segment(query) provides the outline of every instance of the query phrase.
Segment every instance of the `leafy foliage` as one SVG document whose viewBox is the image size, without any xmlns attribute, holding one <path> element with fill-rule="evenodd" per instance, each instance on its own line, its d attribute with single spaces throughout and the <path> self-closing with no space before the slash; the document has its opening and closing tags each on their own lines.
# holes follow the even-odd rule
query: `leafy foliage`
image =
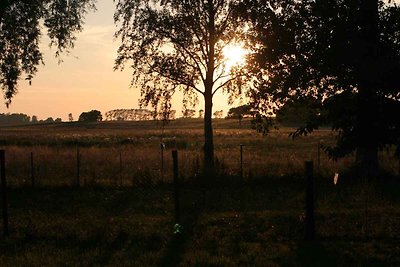
<svg viewBox="0 0 400 267">
<path fill-rule="evenodd" d="M 118 51 L 115 68 L 123 69 L 128 62 L 133 72 L 132 84 L 140 84 L 142 92 L 142 103 L 154 105 L 158 102 L 169 101 L 176 89 L 180 89 L 190 98 L 195 91 L 204 95 L 207 81 L 216 84 L 213 93 L 225 86 L 229 92 L 233 93 L 233 88 L 229 86 L 238 78 L 237 74 L 233 77 L 229 76 L 229 72 L 226 68 L 226 59 L 223 54 L 223 48 L 227 45 L 238 41 L 243 27 L 235 17 L 234 8 L 238 1 L 221 0 L 215 1 L 133 1 L 119 0 L 117 6 L 117 10 L 115 14 L 115 22 L 121 26 L 115 35 L 120 38 L 122 43 Z M 190 100 L 195 101 L 196 96 Z"/>
<path fill-rule="evenodd" d="M 304 127 L 299 128 L 295 135 L 310 133 L 323 123 L 330 123 L 339 133 L 337 145 L 326 150 L 335 158 L 363 148 L 371 151 L 375 148 L 397 143 L 400 135 L 400 125 L 396 111 L 400 105 L 400 80 L 398 74 L 400 70 L 400 8 L 393 2 L 389 4 L 376 0 L 361 1 L 357 0 L 301 1 L 273 1 L 268 5 L 262 5 L 263 1 L 249 0 L 250 5 L 245 8 L 244 18 L 250 19 L 251 25 L 248 38 L 255 43 L 252 71 L 256 74 L 255 86 L 250 95 L 255 105 L 266 111 L 276 111 L 287 102 L 300 100 L 306 98 L 311 98 L 320 111 L 311 114 Z"/>
<path fill-rule="evenodd" d="M 43 56 L 40 50 L 39 44 L 42 33 L 41 20 L 47 29 L 47 33 L 50 40 L 50 45 L 57 47 L 56 54 L 57 58 L 65 49 L 67 51 L 74 46 L 74 42 L 76 38 L 75 34 L 82 30 L 84 16 L 88 10 L 94 9 L 94 0 L 19 0 L 2 0 L 0 6 L 0 87 L 4 94 L 5 102 L 7 106 L 11 103 L 12 98 L 17 92 L 17 85 L 19 80 L 25 75 L 26 80 L 30 83 L 37 71 L 37 66 L 43 62 Z"/>
</svg>

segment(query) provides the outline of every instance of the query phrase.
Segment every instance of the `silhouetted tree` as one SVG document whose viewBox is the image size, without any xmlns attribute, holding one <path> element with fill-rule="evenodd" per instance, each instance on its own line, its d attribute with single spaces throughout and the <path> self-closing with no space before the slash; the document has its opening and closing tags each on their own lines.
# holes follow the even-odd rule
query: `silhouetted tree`
<svg viewBox="0 0 400 267">
<path fill-rule="evenodd" d="M 222 118 L 223 114 L 223 110 L 218 110 L 220 111 L 215 111 L 213 114 L 215 118 L 219 119 Z"/>
<path fill-rule="evenodd" d="M 251 105 L 247 104 L 236 107 L 230 108 L 226 117 L 227 118 L 231 118 L 238 119 L 239 123 L 240 125 L 242 120 L 246 115 L 251 115 L 253 114 Z"/>
<path fill-rule="evenodd" d="M 18 81 L 24 75 L 30 83 L 37 70 L 37 66 L 43 62 L 43 56 L 40 50 L 39 44 L 42 33 L 42 24 L 47 30 L 47 34 L 50 39 L 50 45 L 57 47 L 56 57 L 63 51 L 73 47 L 76 33 L 82 30 L 84 15 L 87 11 L 94 8 L 93 0 L 70 1 L 50 0 L 43 1 L 41 0 L 0 0 L 0 87 L 3 92 L 7 107 L 11 102 L 12 97 L 16 94 Z"/>
<path fill-rule="evenodd" d="M 100 111 L 96 110 L 92 110 L 88 112 L 83 112 L 79 117 L 79 121 L 82 122 L 93 122 L 102 121 L 102 115 Z"/>
<path fill-rule="evenodd" d="M 250 0 L 251 4 L 243 7 L 245 20 L 250 22 L 249 38 L 258 42 L 252 47 L 257 51 L 253 56 L 253 71 L 258 75 L 254 89 L 250 94 L 255 105 L 268 110 L 276 109 L 288 101 L 313 97 L 317 116 L 303 127 L 299 128 L 295 135 L 310 133 L 323 123 L 330 123 L 334 129 L 339 131 L 338 141 L 335 147 L 328 148 L 327 152 L 333 157 L 340 157 L 356 150 L 357 163 L 369 171 L 378 168 L 377 154 L 379 147 L 399 143 L 400 123 L 395 111 L 400 111 L 400 23 L 400 9 L 395 3 L 388 4 L 383 1 L 373 0 L 339 0 L 319 1 L 307 0 L 271 1 L 270 6 L 263 5 L 264 1 Z"/>
<path fill-rule="evenodd" d="M 54 119 L 52 117 L 48 117 L 47 119 L 42 122 L 46 123 L 54 123 Z"/>
<path fill-rule="evenodd" d="M 183 109 L 182 112 L 182 117 L 185 118 L 193 118 L 195 115 L 195 110 L 191 109 Z"/>
<path fill-rule="evenodd" d="M 73 116 L 71 112 L 70 114 L 69 112 L 68 117 L 69 122 L 73 122 L 74 118 L 73 120 Z"/>
<path fill-rule="evenodd" d="M 33 115 L 31 119 L 31 122 L 34 123 L 38 123 L 38 119 L 36 115 Z"/>
<path fill-rule="evenodd" d="M 63 122 L 62 121 L 62 119 L 60 118 L 56 118 L 54 121 L 54 122 L 59 123 Z"/>
<path fill-rule="evenodd" d="M 198 118 L 204 118 L 204 110 L 202 109 L 200 109 L 198 114 Z"/>
<path fill-rule="evenodd" d="M 116 34 L 123 41 L 119 48 L 115 68 L 121 68 L 128 63 L 132 68 L 134 78 L 132 84 L 140 84 L 143 98 L 142 103 L 146 105 L 150 104 L 154 106 L 161 102 L 161 106 L 168 102 L 177 88 L 183 91 L 186 98 L 190 98 L 195 101 L 198 94 L 202 95 L 205 101 L 204 126 L 204 135 L 205 139 L 204 152 L 205 170 L 213 172 L 214 168 L 214 150 L 212 120 L 212 113 L 213 97 L 217 91 L 224 89 L 228 94 L 235 95 L 241 93 L 241 87 L 236 85 L 242 82 L 240 73 L 234 74 L 234 68 L 227 70 L 226 61 L 223 55 L 223 49 L 226 45 L 238 42 L 245 26 L 236 19 L 235 5 L 240 1 L 236 0 L 210 0 L 200 1 L 172 0 L 138 1 L 118 0 L 115 16 L 115 21 L 120 27 Z"/>
</svg>

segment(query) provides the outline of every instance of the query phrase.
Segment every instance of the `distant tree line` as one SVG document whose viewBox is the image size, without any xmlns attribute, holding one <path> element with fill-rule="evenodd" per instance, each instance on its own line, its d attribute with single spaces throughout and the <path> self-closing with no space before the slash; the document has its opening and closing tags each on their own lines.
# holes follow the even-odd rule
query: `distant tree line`
<svg viewBox="0 0 400 267">
<path fill-rule="evenodd" d="M 63 122 L 61 118 L 52 119 L 54 118 L 50 117 L 44 120 L 38 120 L 37 116 L 34 115 L 31 117 L 25 114 L 21 113 L 0 113 L 0 125 L 24 124 L 37 123 L 56 123 Z"/>
<path fill-rule="evenodd" d="M 111 121 L 115 120 L 124 121 L 132 121 L 153 120 L 151 119 L 160 120 L 171 120 L 175 119 L 176 110 L 171 110 L 170 109 L 168 113 L 161 112 L 157 112 L 146 109 L 115 109 L 109 111 L 105 113 L 106 120 L 111 120 Z"/>
</svg>

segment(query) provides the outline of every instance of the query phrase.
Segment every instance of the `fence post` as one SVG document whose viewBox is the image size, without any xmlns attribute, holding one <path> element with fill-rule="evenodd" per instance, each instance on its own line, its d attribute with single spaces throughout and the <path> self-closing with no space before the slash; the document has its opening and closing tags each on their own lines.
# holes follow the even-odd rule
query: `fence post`
<svg viewBox="0 0 400 267">
<path fill-rule="evenodd" d="M 162 143 L 160 145 L 160 157 L 161 165 L 160 163 L 161 167 L 160 170 L 161 182 L 164 182 L 164 153 L 165 145 L 166 144 Z"/>
<path fill-rule="evenodd" d="M 0 164 L 1 172 L 0 170 L 1 181 L 1 185 L 2 205 L 3 227 L 3 232 L 4 236 L 8 236 L 9 232 L 8 221 L 8 213 L 7 192 L 7 186 L 5 172 L 5 150 L 0 150 Z"/>
<path fill-rule="evenodd" d="M 34 169 L 34 165 L 33 152 L 31 152 L 30 155 L 31 171 L 31 183 L 33 189 L 35 186 L 35 182 Z"/>
<path fill-rule="evenodd" d="M 315 229 L 314 206 L 314 187 L 313 166 L 313 162 L 311 161 L 307 161 L 305 162 L 306 188 L 306 202 L 305 225 L 305 240 L 310 241 L 314 240 L 315 238 Z"/>
<path fill-rule="evenodd" d="M 77 146 L 76 157 L 77 166 L 76 177 L 76 186 L 79 187 L 80 187 L 80 153 L 79 146 Z"/>
<path fill-rule="evenodd" d="M 318 147 L 317 158 L 317 162 L 318 174 L 320 174 L 320 160 L 321 156 L 320 152 L 321 146 L 321 142 L 319 139 L 318 143 Z"/>
<path fill-rule="evenodd" d="M 245 145 L 241 144 L 240 145 L 240 176 L 242 183 L 243 181 L 243 175 L 244 177 L 243 172 L 243 146 Z"/>
<path fill-rule="evenodd" d="M 122 160 L 122 153 L 120 150 L 119 157 L 119 165 L 120 169 L 119 167 L 120 171 L 119 172 L 120 175 L 119 179 L 120 177 L 120 185 L 121 187 L 123 183 L 122 174 L 123 169 Z"/>
<path fill-rule="evenodd" d="M 178 152 L 177 150 L 173 150 L 172 152 L 173 162 L 173 176 L 174 190 L 175 218 L 175 223 L 179 224 L 180 222 L 180 204 L 179 200 L 180 196 L 180 192 L 178 176 L 179 171 L 178 166 Z"/>
</svg>

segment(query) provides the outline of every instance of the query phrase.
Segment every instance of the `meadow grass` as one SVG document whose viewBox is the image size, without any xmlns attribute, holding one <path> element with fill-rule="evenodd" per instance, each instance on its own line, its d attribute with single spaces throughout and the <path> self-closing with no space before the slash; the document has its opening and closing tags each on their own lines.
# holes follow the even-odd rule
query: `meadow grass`
<svg viewBox="0 0 400 267">
<path fill-rule="evenodd" d="M 34 156 L 34 173 L 39 184 L 46 185 L 63 185 L 74 184 L 77 170 L 76 157 L 77 145 L 80 149 L 80 173 L 83 183 L 92 184 L 118 184 L 129 185 L 134 184 L 135 180 L 159 182 L 161 169 L 161 156 L 160 143 L 165 143 L 163 180 L 171 181 L 171 149 L 178 149 L 181 161 L 181 174 L 185 177 L 192 177 L 201 167 L 202 157 L 203 135 L 201 120 L 184 121 L 178 120 L 164 127 L 153 122 L 109 122 L 89 124 L 69 123 L 50 125 L 37 125 L 14 127 L 5 127 L 0 130 L 0 143 L 7 153 L 7 171 L 10 184 L 17 185 L 29 183 L 31 172 L 30 156 L 32 151 Z M 251 180 L 255 177 L 279 176 L 303 172 L 305 160 L 313 160 L 319 172 L 325 176 L 333 176 L 336 171 L 340 173 L 349 168 L 354 161 L 354 156 L 351 155 L 337 161 L 330 160 L 324 152 L 320 149 L 320 166 L 317 165 L 318 144 L 331 145 L 335 142 L 335 134 L 328 129 L 321 129 L 309 136 L 293 139 L 288 136 L 295 129 L 284 127 L 271 131 L 268 136 L 263 136 L 249 128 L 249 120 L 240 125 L 234 120 L 218 120 L 214 123 L 215 133 L 215 154 L 221 170 L 228 176 L 237 176 L 240 172 L 240 144 L 244 145 L 243 164 L 245 179 Z M 396 175 L 399 170 L 399 161 L 394 158 L 391 149 L 380 152 L 381 165 L 389 174 Z"/>
<path fill-rule="evenodd" d="M 178 120 L 163 128 L 153 122 L 112 122 L 89 124 L 66 123 L 40 126 L 7 127 L 0 130 L 0 142 L 6 151 L 6 167 L 9 189 L 10 237 L 0 237 L 0 266 L 267 266 L 400 266 L 400 184 L 396 177 L 398 162 L 388 150 L 380 153 L 380 161 L 387 175 L 371 181 L 356 178 L 350 167 L 355 158 L 351 155 L 336 162 L 331 160 L 321 152 L 320 166 L 317 166 L 318 144 L 330 145 L 334 142 L 334 133 L 324 128 L 309 136 L 293 140 L 287 136 L 294 129 L 283 127 L 264 136 L 258 134 L 245 123 L 241 125 L 231 120 L 216 120 L 215 125 L 215 147 L 219 180 L 206 185 L 196 178 L 201 170 L 203 134 L 200 120 L 182 121 Z M 315 170 L 317 241 L 304 243 L 304 213 L 305 185 L 303 172 L 305 160 L 314 160 Z M 183 181 L 181 191 L 182 234 L 174 235 L 174 193 L 172 183 L 171 149 L 179 149 L 180 176 Z M 75 188 L 77 144 L 81 155 L 80 162 L 81 188 Z M 244 144 L 244 182 L 239 177 L 239 144 Z M 34 154 L 35 189 L 30 186 L 30 152 Z M 166 143 L 163 179 L 161 177 L 160 142 Z M 333 185 L 332 178 L 335 171 L 340 173 L 338 185 Z"/>
</svg>

